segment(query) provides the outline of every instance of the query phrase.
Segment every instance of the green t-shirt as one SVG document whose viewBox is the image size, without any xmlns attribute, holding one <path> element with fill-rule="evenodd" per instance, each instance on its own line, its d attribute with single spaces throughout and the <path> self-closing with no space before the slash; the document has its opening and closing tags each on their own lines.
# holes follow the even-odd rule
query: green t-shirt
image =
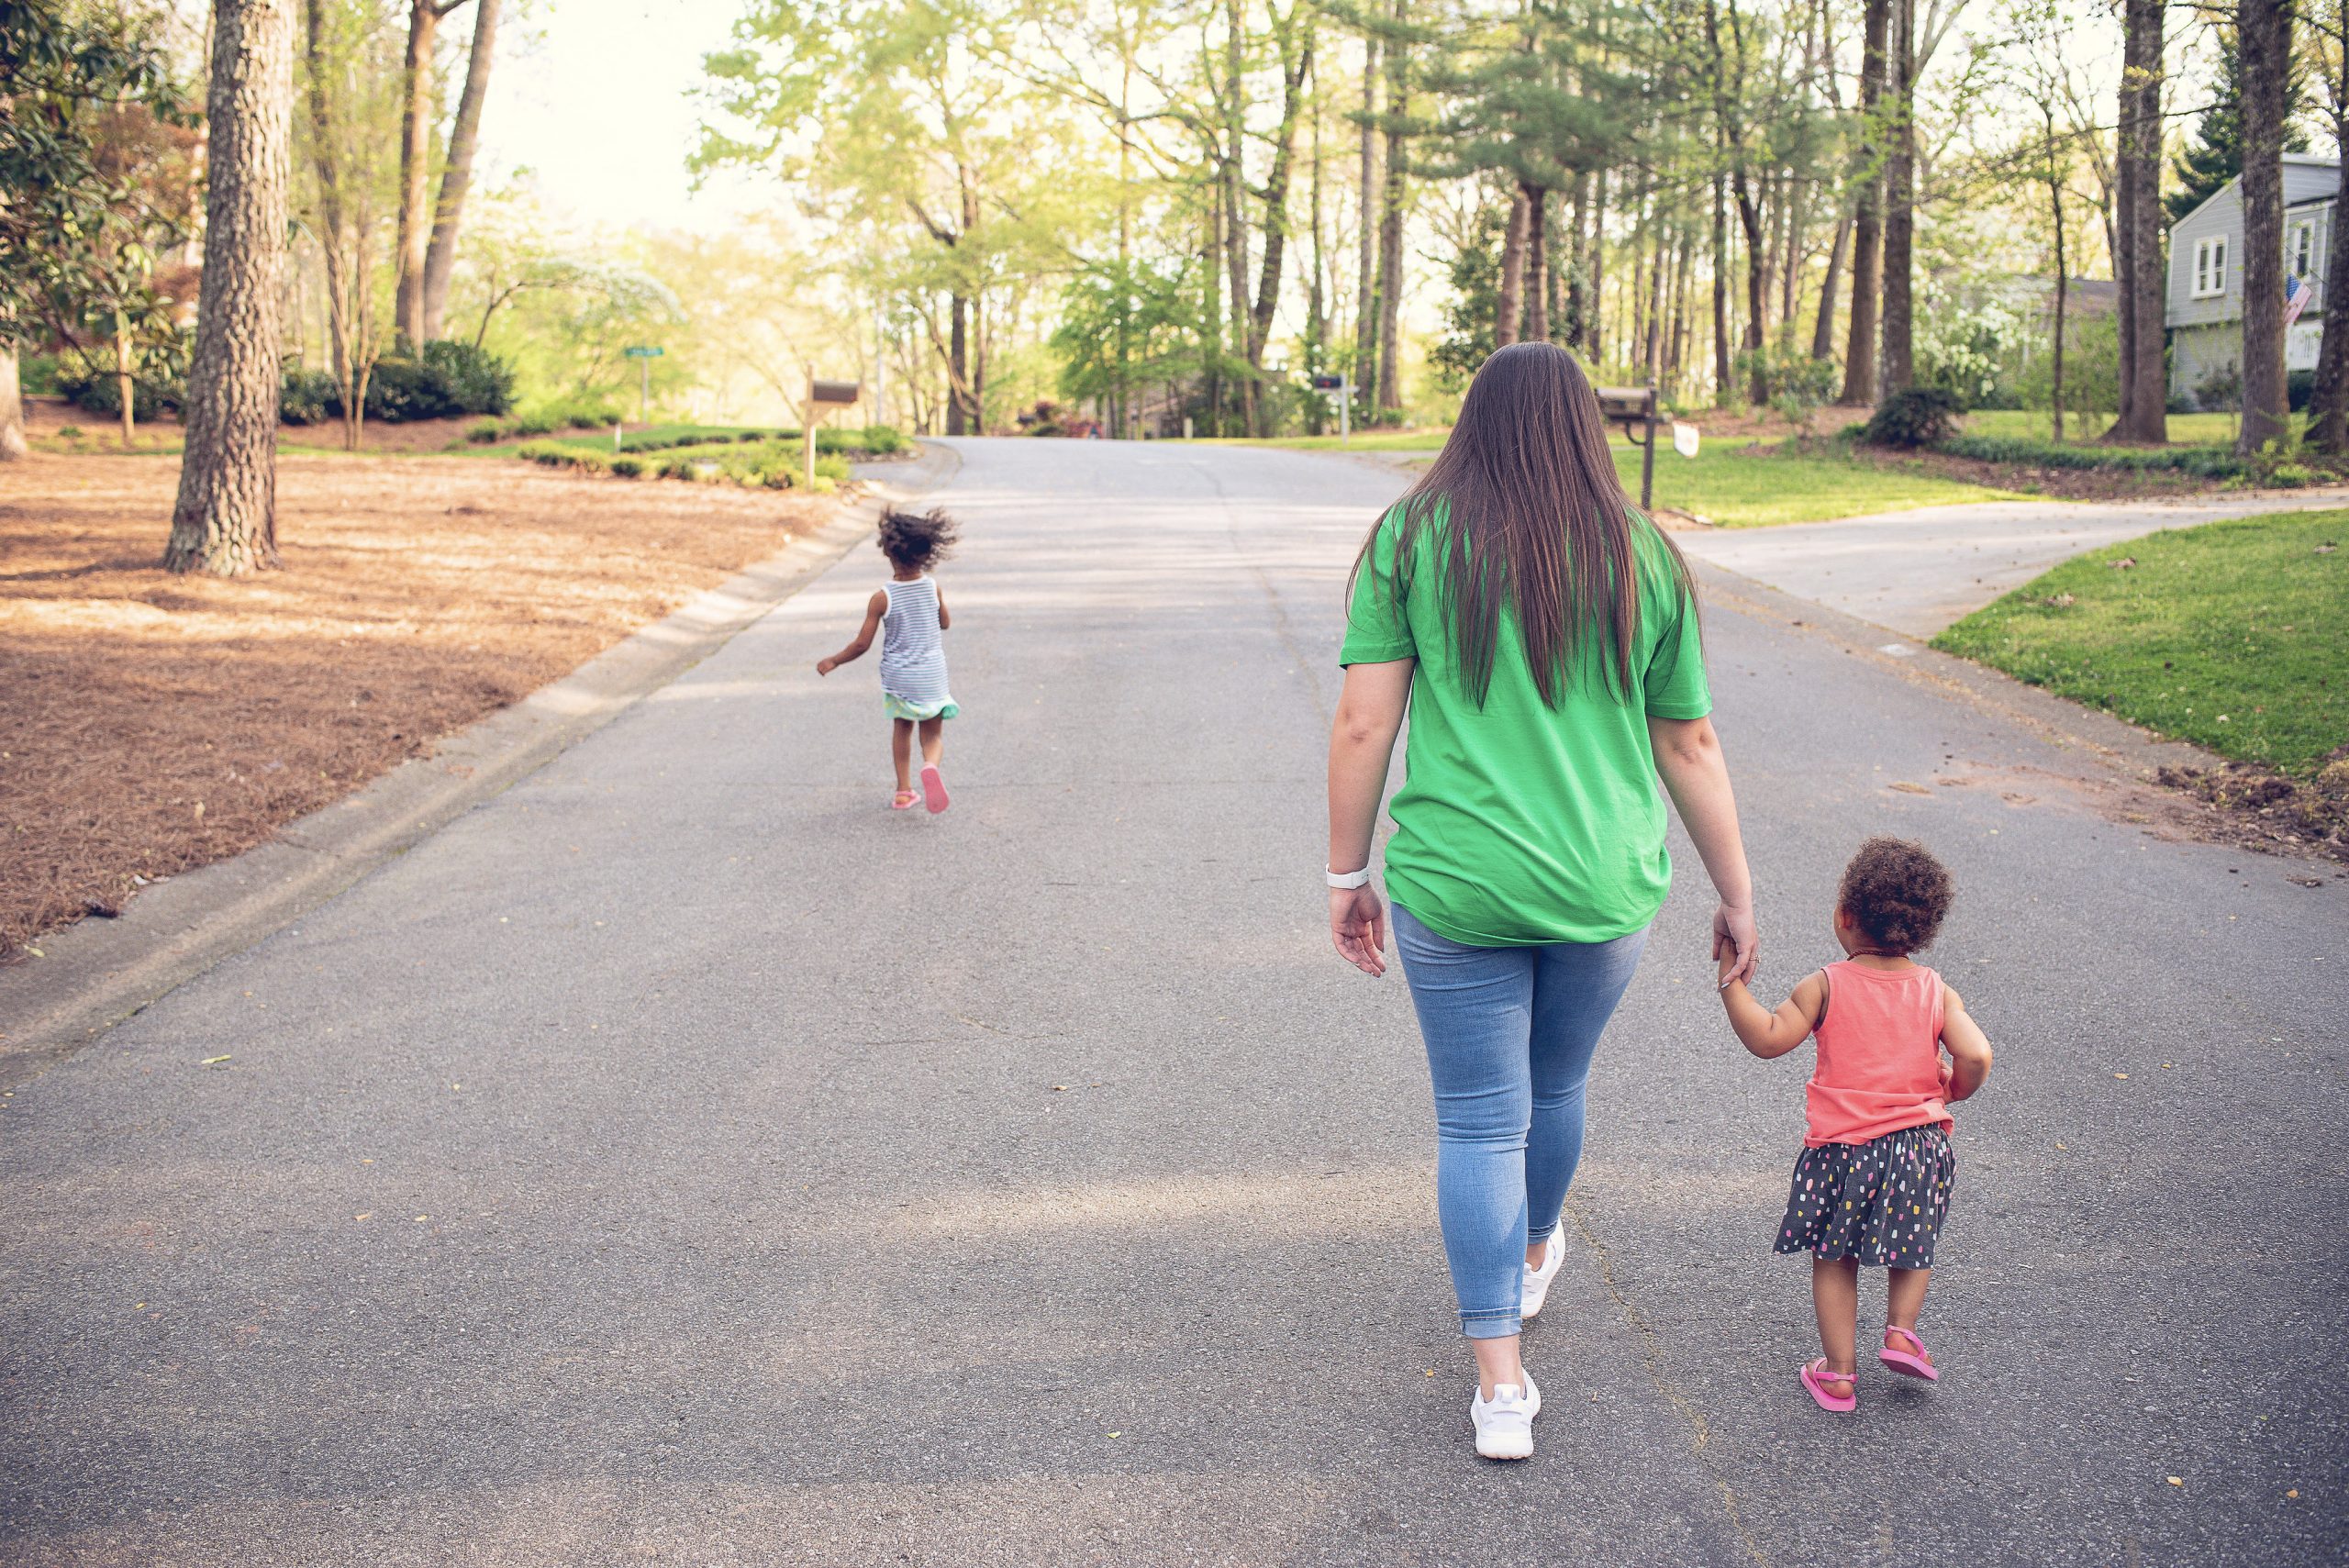
<svg viewBox="0 0 2349 1568">
<path fill-rule="evenodd" d="M 1662 538 L 1644 518 L 1632 524 L 1641 579 L 1641 621 L 1631 662 L 1637 700 L 1622 701 L 1608 685 L 1604 639 L 1579 657 L 1557 707 L 1541 700 L 1513 612 L 1503 609 L 1488 695 L 1480 709 L 1465 685 L 1451 634 L 1436 550 L 1442 514 L 1418 531 L 1408 595 L 1398 604 L 1392 574 L 1400 508 L 1383 519 L 1353 594 L 1341 664 L 1414 659 L 1405 781 L 1389 804 L 1396 828 L 1384 860 L 1392 899 L 1436 932 L 1466 945 L 1502 946 L 1609 940 L 1644 929 L 1661 906 L 1670 884 L 1664 815 L 1645 718 L 1700 718 L 1711 709 L 1693 601 L 1673 573 Z"/>
</svg>

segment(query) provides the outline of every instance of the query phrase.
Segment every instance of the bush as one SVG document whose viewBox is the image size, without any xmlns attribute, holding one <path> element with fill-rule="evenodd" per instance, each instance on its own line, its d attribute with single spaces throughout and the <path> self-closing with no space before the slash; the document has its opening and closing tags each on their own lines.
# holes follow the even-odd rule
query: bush
<svg viewBox="0 0 2349 1568">
<path fill-rule="evenodd" d="M 1912 386 L 1892 395 L 1878 406 L 1865 427 L 1864 439 L 1870 445 L 1904 449 L 1943 445 L 1955 433 L 1959 402 L 1950 392 L 1936 386 Z"/>
<path fill-rule="evenodd" d="M 111 420 L 119 417 L 121 406 L 118 378 L 112 371 L 96 375 L 61 374 L 58 384 L 72 405 Z M 133 375 L 133 411 L 136 421 L 147 422 L 166 412 L 176 412 L 181 408 L 185 388 L 176 377 L 151 379 L 143 373 Z"/>
<path fill-rule="evenodd" d="M 2250 472 L 2246 464 L 2227 449 L 2217 447 L 2133 448 L 2058 444 L 2027 438 L 1957 435 L 1938 443 L 1938 450 L 1979 461 L 2076 471 L 2132 472 L 2171 472 L 2208 478 L 2235 478 Z"/>
<path fill-rule="evenodd" d="M 19 377 L 20 392 L 26 395 L 56 395 L 60 392 L 61 369 L 58 356 L 40 354 L 25 354 L 19 358 Z"/>
<path fill-rule="evenodd" d="M 325 422 L 340 405 L 333 377 L 325 372 L 307 371 L 296 363 L 284 367 L 281 388 L 280 418 L 285 424 L 307 426 Z"/>
<path fill-rule="evenodd" d="M 478 421 L 466 429 L 465 438 L 470 444 L 489 444 L 505 439 L 510 428 L 505 421 L 492 418 Z"/>
<path fill-rule="evenodd" d="M 618 476 L 632 479 L 641 476 L 645 466 L 643 461 L 633 456 L 620 455 L 610 458 L 607 465 L 610 472 Z"/>
<path fill-rule="evenodd" d="M 502 416 L 512 408 L 515 373 L 511 364 L 473 343 L 442 339 L 423 344 L 417 358 L 427 373 L 435 377 L 457 413 Z"/>
</svg>

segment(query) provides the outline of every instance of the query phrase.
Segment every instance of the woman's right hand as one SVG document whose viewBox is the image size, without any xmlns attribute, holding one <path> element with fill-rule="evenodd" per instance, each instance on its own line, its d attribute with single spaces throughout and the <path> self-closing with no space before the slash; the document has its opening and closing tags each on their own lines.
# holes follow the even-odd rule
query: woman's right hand
<svg viewBox="0 0 2349 1568">
<path fill-rule="evenodd" d="M 1376 891 L 1367 884 L 1358 888 L 1330 890 L 1330 916 L 1331 935 L 1338 953 L 1373 978 L 1382 976 L 1386 966 L 1385 955 L 1386 918 L 1384 904 Z"/>
<path fill-rule="evenodd" d="M 1742 981 L 1751 984 L 1758 967 L 1758 929 L 1751 907 L 1732 905 L 1725 901 L 1718 905 L 1712 921 L 1712 958 L 1718 964 L 1731 960 L 1731 966 L 1722 973 L 1718 985 L 1724 990 L 1731 982 Z"/>
</svg>

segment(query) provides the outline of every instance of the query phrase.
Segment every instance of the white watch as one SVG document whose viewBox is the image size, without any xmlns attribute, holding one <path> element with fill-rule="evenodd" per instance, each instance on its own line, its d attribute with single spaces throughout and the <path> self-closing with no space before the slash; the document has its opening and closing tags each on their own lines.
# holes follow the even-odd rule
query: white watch
<svg viewBox="0 0 2349 1568">
<path fill-rule="evenodd" d="M 1372 874 L 1370 867 L 1366 865 L 1355 871 L 1342 873 L 1325 871 L 1329 886 L 1333 889 L 1354 889 L 1362 887 L 1370 882 Z"/>
</svg>

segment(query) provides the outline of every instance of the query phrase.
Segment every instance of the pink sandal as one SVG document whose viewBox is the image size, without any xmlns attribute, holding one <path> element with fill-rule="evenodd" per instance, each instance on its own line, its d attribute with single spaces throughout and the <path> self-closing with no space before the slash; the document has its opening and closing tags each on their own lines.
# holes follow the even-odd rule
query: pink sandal
<svg viewBox="0 0 2349 1568">
<path fill-rule="evenodd" d="M 1931 1382 L 1938 1382 L 1938 1371 L 1924 1356 L 1925 1348 L 1921 1339 L 1912 1330 L 1887 1324 L 1886 1333 L 1900 1335 L 1914 1347 L 1914 1351 L 1899 1350 L 1887 1345 L 1879 1350 L 1879 1359 L 1887 1366 L 1897 1372 Z"/>
<path fill-rule="evenodd" d="M 1821 1408 L 1835 1413 L 1850 1413 L 1856 1407 L 1856 1379 L 1847 1374 L 1834 1374 L 1827 1370 L 1826 1360 L 1823 1356 L 1802 1365 L 1799 1374 L 1803 1385 Z M 1830 1381 L 1842 1381 L 1853 1384 L 1853 1393 L 1841 1396 L 1830 1394 L 1823 1385 Z"/>
<path fill-rule="evenodd" d="M 902 811 L 911 808 L 920 797 L 914 790 L 907 789 L 896 792 L 891 804 L 891 810 Z"/>
<path fill-rule="evenodd" d="M 921 789 L 929 813 L 935 814 L 945 812 L 951 802 L 939 768 L 934 764 L 926 764 L 920 771 Z"/>
</svg>

